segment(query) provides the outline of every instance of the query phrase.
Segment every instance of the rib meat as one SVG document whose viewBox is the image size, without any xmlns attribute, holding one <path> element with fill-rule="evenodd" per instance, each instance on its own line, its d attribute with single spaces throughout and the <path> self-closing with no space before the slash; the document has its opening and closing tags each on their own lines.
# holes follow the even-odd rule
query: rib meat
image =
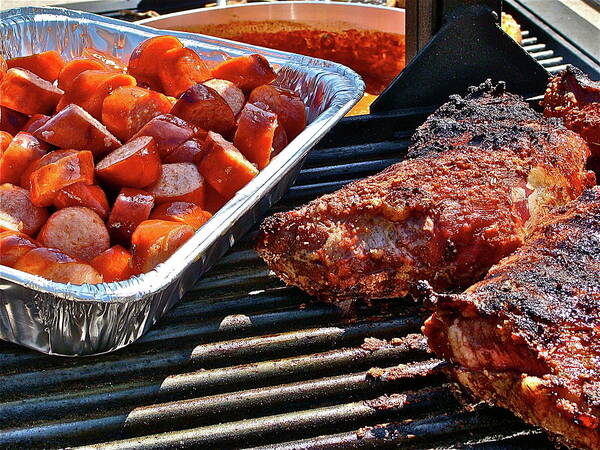
<svg viewBox="0 0 600 450">
<path fill-rule="evenodd" d="M 348 185 L 335 193 L 326 195 L 290 212 L 279 213 L 264 221 L 257 248 L 260 255 L 283 280 L 325 300 L 406 296 L 414 280 L 427 280 L 437 289 L 451 289 L 467 286 L 482 278 L 491 266 L 520 246 L 527 231 L 549 207 L 561 205 L 578 196 L 595 178 L 583 168 L 590 152 L 582 138 L 559 125 L 557 120 L 543 118 L 518 97 L 505 92 L 503 83 L 493 87 L 489 81 L 470 91 L 466 97 L 454 96 L 431 116 L 416 132 L 407 160 L 392 166 L 378 174 Z"/>
<path fill-rule="evenodd" d="M 595 187 L 567 206 L 560 209 L 539 224 L 524 246 L 492 268 L 486 278 L 460 295 L 445 295 L 437 298 L 433 314 L 425 323 L 424 332 L 433 351 L 452 362 L 454 373 L 459 382 L 475 395 L 491 403 L 510 409 L 529 423 L 544 427 L 569 446 L 590 449 L 600 449 L 600 187 Z"/>
<path fill-rule="evenodd" d="M 570 65 L 555 77 L 551 79 L 541 104 L 544 108 L 544 114 L 548 117 L 563 117 L 565 127 L 580 134 L 587 142 L 591 149 L 592 157 L 590 162 L 596 170 L 600 170 L 600 82 L 591 80 L 579 69 Z"/>
</svg>

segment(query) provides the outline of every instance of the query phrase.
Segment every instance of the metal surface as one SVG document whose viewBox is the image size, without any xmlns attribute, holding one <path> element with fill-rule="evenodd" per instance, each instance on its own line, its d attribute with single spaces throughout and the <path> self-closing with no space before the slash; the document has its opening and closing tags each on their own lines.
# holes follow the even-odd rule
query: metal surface
<svg viewBox="0 0 600 450">
<path fill-rule="evenodd" d="M 405 448 L 552 449 L 542 432 L 529 428 L 506 411 L 485 407 L 465 411 L 454 398 L 436 360 L 425 349 L 419 330 L 425 313 L 409 300 L 378 301 L 368 307 L 360 304 L 353 313 L 333 305 L 314 303 L 302 291 L 286 287 L 271 274 L 253 251 L 255 232 L 251 232 L 211 269 L 160 323 L 137 343 L 109 355 L 79 359 L 53 358 L 0 342 L 0 447 L 26 448 L 91 446 L 95 448 L 222 448 L 258 447 L 274 449 L 401 447 Z M 369 175 L 403 158 L 415 127 L 432 111 L 413 109 L 389 115 L 347 118 L 338 124 L 310 154 L 295 184 L 272 211 L 287 209 L 337 188 L 351 180 Z"/>
<path fill-rule="evenodd" d="M 54 49 L 58 50 L 66 57 L 75 57 L 86 47 L 94 47 L 125 59 L 140 42 L 152 36 L 170 34 L 179 37 L 186 46 L 198 52 L 209 65 L 218 63 L 227 57 L 250 53 L 261 53 L 279 70 L 276 83 L 299 93 L 307 106 L 309 125 L 258 175 L 208 221 L 199 231 L 165 262 L 150 272 L 122 282 L 80 286 L 57 283 L 0 265 L 0 338 L 50 354 L 81 355 L 112 351 L 136 340 L 176 303 L 197 278 L 217 261 L 285 191 L 292 182 L 309 150 L 362 96 L 364 84 L 356 73 L 335 63 L 195 34 L 166 32 L 90 14 L 56 8 L 21 8 L 0 13 L 0 50 L 7 58 Z"/>
</svg>

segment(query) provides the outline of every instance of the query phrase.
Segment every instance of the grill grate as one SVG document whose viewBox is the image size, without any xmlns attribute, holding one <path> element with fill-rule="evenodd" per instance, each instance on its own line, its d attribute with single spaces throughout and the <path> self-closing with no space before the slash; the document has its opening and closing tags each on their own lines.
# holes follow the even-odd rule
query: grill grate
<svg viewBox="0 0 600 450">
<path fill-rule="evenodd" d="M 0 447 L 57 447 L 99 444 L 99 448 L 231 447 L 298 448 L 380 447 L 385 445 L 417 448 L 465 446 L 469 448 L 542 448 L 550 446 L 543 433 L 529 428 L 506 412 L 484 406 L 467 412 L 458 405 L 439 369 L 440 362 L 427 353 L 419 329 L 425 313 L 409 300 L 379 301 L 370 306 L 358 305 L 353 311 L 343 306 L 310 303 L 308 296 L 296 289 L 283 286 L 267 269 L 252 250 L 255 231 L 238 244 L 186 295 L 185 300 L 137 343 L 115 353 L 93 358 L 73 359 L 49 357 L 0 342 Z M 276 209 L 289 209 L 321 193 L 332 191 L 350 180 L 372 174 L 404 157 L 411 133 L 430 111 L 414 110 L 385 115 L 344 119 L 313 151 L 297 181 Z"/>
</svg>

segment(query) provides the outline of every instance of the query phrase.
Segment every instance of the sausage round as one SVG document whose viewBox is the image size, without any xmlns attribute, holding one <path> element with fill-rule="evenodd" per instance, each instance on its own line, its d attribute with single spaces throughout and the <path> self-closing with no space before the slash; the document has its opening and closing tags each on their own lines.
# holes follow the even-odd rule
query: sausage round
<svg viewBox="0 0 600 450">
<path fill-rule="evenodd" d="M 18 186 L 8 183 L 0 185 L 0 231 L 8 230 L 17 231 L 32 236 L 37 232 L 47 219 L 48 215 L 47 209 L 42 207 L 37 207 L 33 205 L 29 191 Z"/>
</svg>

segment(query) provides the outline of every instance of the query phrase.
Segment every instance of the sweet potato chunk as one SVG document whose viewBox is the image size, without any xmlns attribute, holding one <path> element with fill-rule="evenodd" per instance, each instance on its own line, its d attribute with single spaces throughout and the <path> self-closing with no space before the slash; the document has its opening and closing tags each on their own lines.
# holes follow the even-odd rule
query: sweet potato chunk
<svg viewBox="0 0 600 450">
<path fill-rule="evenodd" d="M 109 131 L 122 141 L 126 142 L 145 125 L 148 121 L 157 116 L 168 113 L 172 109 L 172 104 L 166 96 L 160 93 L 136 86 L 127 86 L 115 89 L 112 93 L 105 98 L 102 109 L 102 121 Z"/>
<path fill-rule="evenodd" d="M 204 198 L 205 183 L 196 166 L 191 163 L 177 163 L 175 164 L 163 164 L 160 177 L 153 185 L 147 187 L 147 191 L 154 197 L 157 204 L 176 201 L 191 202 L 203 208 Z"/>
<path fill-rule="evenodd" d="M 218 92 L 211 88 L 202 84 L 197 84 L 188 89 L 184 93 L 173 107 L 171 114 L 181 118 L 194 125 L 203 129 L 214 131 L 221 134 L 228 135 L 232 133 L 235 128 L 235 118 L 232 109 Z"/>
<path fill-rule="evenodd" d="M 70 185 L 80 182 L 87 184 L 93 184 L 94 180 L 94 171 L 93 156 L 91 152 L 87 151 L 80 151 L 75 154 L 69 155 L 62 158 L 57 161 L 35 170 L 30 176 L 31 196 L 33 204 L 37 206 L 48 206 L 52 205 L 59 191 Z"/>
<path fill-rule="evenodd" d="M 137 227 L 132 236 L 132 247 L 134 271 L 137 273 L 144 273 L 151 270 L 161 263 L 165 261 L 194 234 L 194 230 L 191 226 L 184 224 L 161 220 L 148 220 L 143 222 Z"/>
<path fill-rule="evenodd" d="M 152 212 L 149 219 L 164 220 L 182 223 L 189 225 L 196 230 L 198 229 L 212 217 L 212 214 L 193 203 L 187 202 L 172 202 L 158 205 Z"/>
<path fill-rule="evenodd" d="M 170 114 L 155 117 L 151 120 L 137 132 L 133 139 L 143 136 L 149 136 L 153 137 L 158 152 L 162 160 L 171 152 L 185 142 L 192 138 L 198 133 L 198 129 L 187 122 Z"/>
<path fill-rule="evenodd" d="M 81 58 L 85 58 L 97 61 L 101 63 L 109 70 L 122 73 L 126 72 L 127 68 L 123 61 L 122 61 L 117 57 L 101 51 L 91 48 L 85 48 L 81 54 Z"/>
<path fill-rule="evenodd" d="M 161 84 L 158 73 L 160 66 L 164 64 L 164 58 L 167 51 L 174 49 L 183 48 L 183 44 L 176 37 L 170 36 L 158 36 L 146 40 L 141 43 L 135 48 L 130 57 L 128 65 L 128 72 L 142 83 L 155 90 L 161 90 Z"/>
<path fill-rule="evenodd" d="M 154 204 L 154 198 L 146 192 L 138 189 L 128 188 L 123 188 L 116 199 L 109 217 L 109 230 L 111 235 L 114 240 L 128 246 L 133 232 L 140 223 L 148 219 Z"/>
<path fill-rule="evenodd" d="M 51 114 L 61 98 L 63 91 L 33 73 L 23 69 L 14 68 L 8 70 L 0 83 L 0 105 L 18 112 L 29 115 L 40 114 Z"/>
<path fill-rule="evenodd" d="M 136 79 L 129 75 L 103 70 L 88 70 L 83 72 L 73 79 L 69 90 L 65 91 L 64 95 L 60 100 L 56 108 L 58 112 L 71 104 L 75 104 L 80 106 L 96 119 L 101 120 L 102 114 L 102 107 L 104 99 L 113 91 L 119 87 L 136 85 Z"/>
<path fill-rule="evenodd" d="M 189 162 L 197 164 L 200 162 L 205 152 L 204 140 L 193 138 L 178 146 L 177 148 L 164 157 L 164 163 L 178 163 Z"/>
<path fill-rule="evenodd" d="M 131 253 L 120 245 L 116 245 L 105 251 L 91 260 L 90 264 L 102 275 L 104 282 L 112 282 L 125 280 L 131 277 L 133 272 L 132 263 L 132 257 Z"/>
<path fill-rule="evenodd" d="M 206 153 L 199 166 L 200 172 L 205 178 L 208 183 L 222 196 L 227 199 L 231 199 L 237 191 L 244 187 L 248 182 L 258 174 L 258 170 L 237 150 L 233 144 L 227 141 L 221 136 L 213 132 L 209 132 L 205 143 L 206 147 Z"/>
<path fill-rule="evenodd" d="M 120 146 L 120 142 L 98 121 L 89 114 L 81 107 L 73 104 L 63 109 L 32 133 L 40 139 L 60 148 L 83 150 L 89 150 L 95 155 L 102 155 Z"/>
<path fill-rule="evenodd" d="M 35 137 L 28 133 L 24 132 L 19 132 L 12 140 L 7 147 L 0 158 L 0 183 L 6 183 L 19 184 L 22 175 L 31 163 L 43 157 L 46 153 L 39 141 Z"/>
<path fill-rule="evenodd" d="M 51 248 L 39 247 L 28 252 L 19 259 L 15 264 L 14 268 L 26 272 L 46 278 L 56 282 L 65 283 L 69 283 L 78 285 L 85 284 L 95 284 L 103 282 L 102 276 L 90 265 L 80 261 L 64 253 L 57 249 Z"/>
<path fill-rule="evenodd" d="M 59 210 L 52 214 L 39 232 L 37 239 L 42 246 L 58 249 L 71 256 L 85 261 L 89 261 L 110 247 L 110 239 L 108 231 L 102 219 L 91 208 L 81 207 L 68 207 Z"/>
<path fill-rule="evenodd" d="M 105 192 L 100 186 L 94 185 L 89 185 L 82 183 L 75 183 L 59 191 L 54 201 L 54 206 L 59 209 L 76 206 L 83 206 L 89 208 L 98 214 L 103 220 L 107 218 L 109 210 L 109 204 Z"/>
<path fill-rule="evenodd" d="M 13 138 L 13 135 L 9 133 L 4 131 L 0 131 L 0 157 L 1 159 L 2 155 L 6 149 L 9 145 Z"/>
<path fill-rule="evenodd" d="M 215 79 L 204 81 L 203 84 L 215 90 L 226 102 L 232 110 L 233 114 L 237 117 L 245 103 L 245 97 L 241 89 L 239 88 L 233 83 L 227 80 Z"/>
<path fill-rule="evenodd" d="M 99 61 L 86 58 L 76 58 L 66 63 L 62 69 L 58 76 L 58 87 L 64 91 L 70 90 L 74 79 L 86 70 L 105 70 L 107 69 L 105 65 Z"/>
<path fill-rule="evenodd" d="M 212 69 L 212 77 L 228 80 L 234 83 L 242 90 L 249 91 L 261 85 L 270 83 L 275 80 L 277 75 L 267 60 L 262 55 L 255 54 L 228 59 Z"/>
<path fill-rule="evenodd" d="M 7 64 L 9 68 L 18 68 L 25 69 L 35 74 L 39 77 L 51 83 L 56 81 L 61 70 L 65 64 L 64 59 L 54 50 L 44 52 L 22 57 L 17 57 L 7 60 Z"/>
<path fill-rule="evenodd" d="M 202 59 L 193 50 L 186 48 L 174 48 L 167 51 L 164 55 L 158 69 L 158 76 L 163 92 L 168 96 L 178 97 L 189 88 L 196 84 L 207 80 L 212 77 L 210 71 Z"/>
<path fill-rule="evenodd" d="M 29 191 L 18 186 L 8 183 L 0 185 L 0 231 L 17 231 L 31 236 L 35 235 L 40 228 L 45 222 L 48 216 L 47 208 L 33 206 Z"/>
<path fill-rule="evenodd" d="M 38 244 L 30 237 L 22 233 L 11 231 L 0 232 L 0 265 L 11 267 L 13 267 L 19 258 L 34 248 L 38 248 Z"/>
<path fill-rule="evenodd" d="M 229 199 L 224 197 L 220 194 L 207 182 L 205 190 L 205 202 L 204 209 L 212 214 L 214 214 L 219 210 L 227 203 Z"/>
<path fill-rule="evenodd" d="M 282 124 L 286 132 L 287 136 L 290 140 L 296 137 L 306 126 L 307 120 L 305 106 L 298 94 L 289 90 L 269 85 L 263 85 L 254 89 L 247 100 L 251 103 L 261 102 L 267 105 L 277 116 L 278 121 Z"/>
<path fill-rule="evenodd" d="M 161 162 L 156 150 L 156 146 L 152 137 L 148 136 L 142 136 L 131 141 L 110 153 L 97 164 L 96 172 L 99 177 L 110 184 L 121 187 L 126 187 L 143 188 L 155 182 L 159 177 L 161 173 Z"/>
<path fill-rule="evenodd" d="M 238 126 L 234 138 L 234 146 L 252 163 L 256 165 L 259 170 L 262 170 L 270 161 L 272 150 L 274 134 L 277 127 L 277 118 L 276 114 L 259 108 L 249 103 L 245 105 L 239 118 Z"/>
<path fill-rule="evenodd" d="M 57 150 L 46 153 L 43 157 L 32 162 L 22 174 L 20 181 L 20 186 L 26 189 L 31 190 L 31 174 L 40 168 L 47 165 L 55 162 L 62 158 L 67 156 L 76 154 L 78 150 Z"/>
</svg>

